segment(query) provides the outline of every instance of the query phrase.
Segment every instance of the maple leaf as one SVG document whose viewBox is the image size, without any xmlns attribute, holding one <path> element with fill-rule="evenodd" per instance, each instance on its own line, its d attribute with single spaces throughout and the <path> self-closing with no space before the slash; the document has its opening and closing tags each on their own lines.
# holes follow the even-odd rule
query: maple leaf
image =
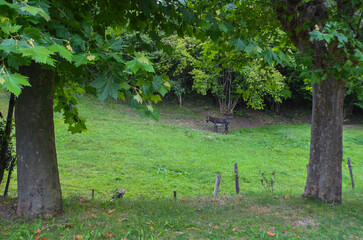
<svg viewBox="0 0 363 240">
<path fill-rule="evenodd" d="M 237 227 L 235 227 L 237 226 L 233 227 L 232 231 L 233 229 L 233 231 L 237 231 Z"/>
</svg>

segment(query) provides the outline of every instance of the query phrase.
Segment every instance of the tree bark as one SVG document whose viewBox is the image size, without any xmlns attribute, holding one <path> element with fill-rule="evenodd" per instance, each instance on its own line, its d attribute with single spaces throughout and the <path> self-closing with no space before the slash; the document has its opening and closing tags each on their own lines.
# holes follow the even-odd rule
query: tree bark
<svg viewBox="0 0 363 240">
<path fill-rule="evenodd" d="M 39 216 L 44 216 L 48 217 L 56 215 L 62 211 L 62 197 L 57 162 L 53 117 L 53 98 L 54 72 L 51 70 L 46 70 L 38 63 L 32 62 L 30 66 L 20 68 L 20 71 L 23 75 L 28 76 L 31 87 L 25 87 L 16 102 L 15 114 L 16 126 L 17 169 L 18 179 L 18 202 L 17 215 L 34 217 Z"/>
<path fill-rule="evenodd" d="M 331 77 L 326 80 L 320 82 L 313 85 L 313 105 L 312 116 L 311 139 L 309 163 L 307 169 L 308 170 L 304 196 L 330 203 L 341 203 L 342 185 L 342 165 L 343 149 L 342 140 L 344 113 L 343 108 L 345 89 L 345 82 Z"/>
</svg>

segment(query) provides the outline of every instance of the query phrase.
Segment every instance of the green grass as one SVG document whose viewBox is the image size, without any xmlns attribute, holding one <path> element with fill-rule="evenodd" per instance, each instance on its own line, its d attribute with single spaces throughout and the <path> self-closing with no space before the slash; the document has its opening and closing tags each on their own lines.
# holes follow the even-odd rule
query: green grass
<svg viewBox="0 0 363 240">
<path fill-rule="evenodd" d="M 50 219 L 0 221 L 1 231 L 8 234 L 6 239 L 32 239 L 37 229 L 42 229 L 41 236 L 50 239 L 74 239 L 77 234 L 89 239 L 100 239 L 111 234 L 114 239 L 196 239 L 266 239 L 271 238 L 288 239 L 352 239 L 356 236 L 363 237 L 361 206 L 363 187 L 363 162 L 362 157 L 363 133 L 362 126 L 346 127 L 344 133 L 343 205 L 333 206 L 302 199 L 309 153 L 310 124 L 269 126 L 260 128 L 233 130 L 227 136 L 207 131 L 211 126 L 203 125 L 197 129 L 174 122 L 203 121 L 204 117 L 196 108 L 180 108 L 176 106 L 160 105 L 161 119 L 158 123 L 149 119 L 141 119 L 136 112 L 115 101 L 100 102 L 92 97 L 83 96 L 79 101 L 79 113 L 87 118 L 88 132 L 74 135 L 68 133 L 59 113 L 55 115 L 56 140 L 60 175 L 65 206 L 65 212 L 62 217 Z M 261 185 L 260 170 L 270 177 L 272 170 L 276 172 L 274 193 L 267 193 Z M 234 174 L 233 164 L 238 163 L 242 196 L 235 197 Z M 226 198 L 212 199 L 216 173 L 222 173 L 220 194 Z M 356 190 L 351 189 L 349 171 L 345 165 L 347 156 L 352 159 Z M 117 189 L 126 189 L 125 199 L 113 203 L 109 201 Z M 5 113 L 7 97 L 2 93 L 0 97 L 1 112 Z M 10 197 L 16 197 L 15 174 L 11 184 Z M 95 200 L 79 201 L 91 197 L 91 190 L 95 189 Z M 174 189 L 177 193 L 178 202 L 172 199 Z M 271 237 L 266 234 L 270 231 L 277 234 Z M 235 225 L 238 231 L 232 231 Z"/>
</svg>

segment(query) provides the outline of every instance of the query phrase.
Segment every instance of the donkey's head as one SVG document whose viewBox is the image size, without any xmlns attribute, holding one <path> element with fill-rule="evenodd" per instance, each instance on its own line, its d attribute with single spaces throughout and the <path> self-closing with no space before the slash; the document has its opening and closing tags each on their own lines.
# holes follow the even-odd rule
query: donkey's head
<svg viewBox="0 0 363 240">
<path fill-rule="evenodd" d="M 207 116 L 206 118 L 206 122 L 207 124 L 210 120 L 210 116 Z"/>
</svg>

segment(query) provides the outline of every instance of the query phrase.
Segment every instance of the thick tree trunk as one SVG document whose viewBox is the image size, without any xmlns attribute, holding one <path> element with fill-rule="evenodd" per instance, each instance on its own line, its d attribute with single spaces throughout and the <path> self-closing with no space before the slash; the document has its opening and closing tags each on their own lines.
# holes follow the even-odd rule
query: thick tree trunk
<svg viewBox="0 0 363 240">
<path fill-rule="evenodd" d="M 304 196 L 331 203 L 341 203 L 342 185 L 342 145 L 343 119 L 343 106 L 345 91 L 345 82 L 331 77 L 313 86 L 313 101 L 312 120 L 311 137 L 310 156 Z"/>
<path fill-rule="evenodd" d="M 21 68 L 21 74 L 29 77 L 30 87 L 25 87 L 16 102 L 15 114 L 16 126 L 17 169 L 18 177 L 18 203 L 17 214 L 20 216 L 53 216 L 62 211 L 62 200 L 57 161 L 54 130 L 53 115 L 53 95 L 54 71 L 42 69 L 41 65 L 33 62 L 30 66 Z"/>
</svg>

